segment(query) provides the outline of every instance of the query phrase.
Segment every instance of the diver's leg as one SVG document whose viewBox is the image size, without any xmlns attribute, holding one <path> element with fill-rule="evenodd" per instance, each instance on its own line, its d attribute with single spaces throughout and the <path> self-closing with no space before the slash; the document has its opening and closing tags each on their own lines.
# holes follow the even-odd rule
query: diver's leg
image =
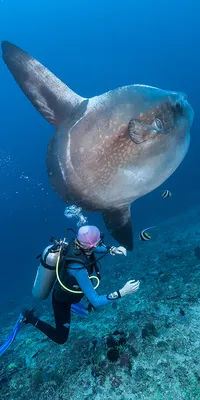
<svg viewBox="0 0 200 400">
<path fill-rule="evenodd" d="M 54 311 L 55 321 L 56 325 L 56 329 L 49 324 L 39 319 L 35 316 L 33 314 L 28 316 L 29 315 L 24 315 L 26 319 L 26 322 L 31 324 L 41 331 L 42 332 L 48 337 L 56 343 L 60 344 L 64 344 L 67 341 L 69 333 L 70 315 L 71 302 L 63 303 L 61 303 L 56 301 L 53 294 L 52 299 L 52 303 Z M 64 326 L 67 322 L 68 326 Z"/>
</svg>

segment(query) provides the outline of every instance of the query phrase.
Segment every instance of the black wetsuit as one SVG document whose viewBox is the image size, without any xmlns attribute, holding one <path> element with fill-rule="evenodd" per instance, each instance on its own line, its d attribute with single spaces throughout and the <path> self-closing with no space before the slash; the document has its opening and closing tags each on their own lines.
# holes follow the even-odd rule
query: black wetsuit
<svg viewBox="0 0 200 400">
<path fill-rule="evenodd" d="M 59 344 L 63 344 L 67 341 L 69 333 L 70 317 L 71 313 L 70 310 L 72 304 L 79 303 L 85 294 L 91 304 L 96 308 L 110 303 L 113 300 L 108 300 L 107 296 L 105 295 L 98 296 L 92 285 L 92 284 L 88 277 L 93 271 L 93 266 L 87 267 L 87 264 L 91 264 L 95 259 L 93 254 L 88 258 L 82 250 L 80 256 L 72 254 L 73 250 L 73 241 L 69 245 L 69 252 L 68 256 L 69 264 L 69 274 L 67 274 L 66 283 L 65 281 L 67 287 L 73 287 L 74 284 L 78 285 L 83 292 L 82 294 L 75 294 L 64 291 L 57 281 L 55 285 L 52 296 L 52 302 L 54 313 L 56 327 L 54 328 L 49 324 L 39 319 L 32 314 L 27 317 L 27 323 L 30 323 L 55 342 Z M 100 253 L 106 253 L 109 251 L 104 247 L 99 247 L 95 248 L 95 252 Z M 65 276 L 62 276 L 63 280 L 65 280 Z M 67 324 L 67 326 L 63 325 Z"/>
<path fill-rule="evenodd" d="M 30 317 L 29 323 L 36 326 L 38 329 L 55 342 L 59 344 L 63 344 L 67 341 L 69 333 L 69 326 L 63 326 L 66 324 L 70 325 L 71 315 L 71 304 L 77 303 L 82 299 L 83 295 L 72 294 L 68 297 L 66 302 L 58 302 L 55 298 L 55 294 L 53 291 L 52 298 L 52 304 L 54 312 L 55 322 L 56 328 L 53 327 L 49 324 L 37 318 L 36 316 L 32 315 Z"/>
</svg>

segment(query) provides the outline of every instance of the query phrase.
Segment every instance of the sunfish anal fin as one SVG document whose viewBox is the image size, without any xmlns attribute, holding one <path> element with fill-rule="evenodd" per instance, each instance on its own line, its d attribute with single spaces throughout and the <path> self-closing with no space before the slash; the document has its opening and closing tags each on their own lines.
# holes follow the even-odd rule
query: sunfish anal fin
<svg viewBox="0 0 200 400">
<path fill-rule="evenodd" d="M 61 123 L 73 113 L 73 111 L 84 99 L 75 93 L 69 88 L 59 79 L 46 68 L 36 60 L 18 47 L 6 41 L 2 41 L 2 48 L 3 58 L 14 78 L 22 90 L 35 107 L 49 123 L 57 127 Z"/>
<path fill-rule="evenodd" d="M 131 218 L 130 210 L 130 206 L 127 206 L 120 209 L 117 209 L 105 211 L 102 214 L 104 221 L 108 230 L 111 234 L 112 236 L 119 244 L 124 246 L 127 250 L 132 251 L 133 249 L 133 236 Z"/>
</svg>

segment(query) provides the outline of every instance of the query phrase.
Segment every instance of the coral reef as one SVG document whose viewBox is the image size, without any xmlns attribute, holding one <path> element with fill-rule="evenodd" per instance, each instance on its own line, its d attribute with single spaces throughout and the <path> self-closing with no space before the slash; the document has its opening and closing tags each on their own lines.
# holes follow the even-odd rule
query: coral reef
<svg viewBox="0 0 200 400">
<path fill-rule="evenodd" d="M 111 305 L 91 312 L 87 320 L 73 314 L 69 341 L 64 345 L 56 345 L 31 326 L 23 327 L 14 342 L 0 359 L 0 396 L 1 400 L 108 400 L 200 400 L 200 266 L 199 262 L 200 252 L 200 235 L 199 210 L 192 209 L 185 214 L 163 223 L 157 230 L 157 238 L 148 242 L 138 242 L 135 251 L 126 258 L 107 258 L 103 263 L 106 267 L 106 275 L 99 290 L 103 293 L 109 292 L 111 288 L 118 288 L 131 278 L 140 279 L 141 287 L 138 293 L 115 302 Z M 0 339 L 1 343 L 8 336 L 20 312 L 20 307 L 8 315 L 0 315 Z M 53 323 L 52 310 L 45 302 L 43 319 Z M 104 279 L 104 271 L 102 267 L 102 275 Z"/>
</svg>

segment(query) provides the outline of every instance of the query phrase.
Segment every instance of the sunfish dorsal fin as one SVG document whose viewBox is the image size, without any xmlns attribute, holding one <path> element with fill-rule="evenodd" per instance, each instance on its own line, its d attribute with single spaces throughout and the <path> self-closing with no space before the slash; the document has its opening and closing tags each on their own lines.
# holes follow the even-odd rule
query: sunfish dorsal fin
<svg viewBox="0 0 200 400">
<path fill-rule="evenodd" d="M 116 241 L 121 245 L 123 245 L 127 250 L 132 251 L 133 249 L 133 239 L 132 226 L 131 221 L 130 206 L 125 206 L 125 207 L 118 209 L 111 210 L 105 211 L 102 214 L 105 223 L 108 230 Z"/>
<path fill-rule="evenodd" d="M 73 111 L 84 99 L 75 93 L 45 67 L 32 57 L 18 47 L 6 41 L 2 41 L 2 48 L 3 58 L 14 78 L 22 90 L 35 107 L 43 116 L 48 122 L 55 126 L 57 126 L 67 118 Z"/>
</svg>

